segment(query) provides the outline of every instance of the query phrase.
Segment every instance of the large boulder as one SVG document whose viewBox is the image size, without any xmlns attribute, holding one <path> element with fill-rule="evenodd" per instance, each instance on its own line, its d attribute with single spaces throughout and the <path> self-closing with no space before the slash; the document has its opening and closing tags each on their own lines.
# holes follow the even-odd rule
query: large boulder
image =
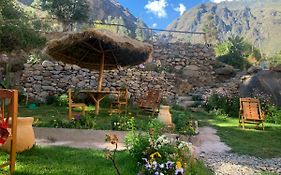
<svg viewBox="0 0 281 175">
<path fill-rule="evenodd" d="M 231 75 L 229 76 L 234 75 L 235 75 L 236 71 L 235 70 L 232 66 L 226 66 L 218 68 L 215 70 L 215 72 L 216 74 L 221 75 Z"/>
<path fill-rule="evenodd" d="M 281 106 L 281 72 L 272 71 L 268 70 L 263 70 L 251 76 L 249 76 L 245 78 L 240 86 L 240 89 L 239 89 L 241 97 L 255 97 L 261 99 L 267 100 L 279 106 Z"/>
</svg>

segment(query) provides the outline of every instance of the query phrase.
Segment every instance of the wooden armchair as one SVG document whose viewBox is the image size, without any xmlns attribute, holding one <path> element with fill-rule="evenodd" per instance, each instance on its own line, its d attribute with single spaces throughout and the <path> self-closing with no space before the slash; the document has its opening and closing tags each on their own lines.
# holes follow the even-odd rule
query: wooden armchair
<svg viewBox="0 0 281 175">
<path fill-rule="evenodd" d="M 262 123 L 262 128 L 264 131 L 264 121 L 265 119 L 264 114 L 261 110 L 261 108 L 260 103 L 258 99 L 250 98 L 240 98 L 240 103 L 239 122 L 239 126 L 243 125 L 242 126 L 244 130 L 245 126 L 245 122 L 246 123 L 256 124 L 256 129 L 260 123 L 261 125 Z"/>
<path fill-rule="evenodd" d="M 86 105 L 87 104 L 81 103 L 73 103 L 72 96 L 73 89 L 72 91 L 72 89 L 68 89 L 68 118 L 70 121 L 73 117 L 72 107 L 73 108 L 81 108 L 82 110 L 82 115 L 85 115 Z"/>
<path fill-rule="evenodd" d="M 117 97 L 116 101 L 115 101 L 111 103 L 111 108 L 110 106 L 111 110 L 111 113 L 119 113 L 123 112 L 127 113 L 128 101 L 129 96 L 128 95 L 128 89 L 126 88 L 122 88 L 118 90 Z"/>
<path fill-rule="evenodd" d="M 153 115 L 159 111 L 160 102 L 161 100 L 161 94 L 160 90 L 151 90 L 147 92 L 146 96 L 142 99 L 140 99 L 137 103 L 138 107 L 143 110 L 146 111 L 152 112 L 152 116 Z"/>
<path fill-rule="evenodd" d="M 0 145 L 5 143 L 9 137 L 9 141 L 11 141 L 10 148 L 9 157 L 8 161 L 2 164 L 0 164 L 0 168 L 4 167 L 9 166 L 10 173 L 11 175 L 15 171 L 16 151 L 17 125 L 18 105 L 18 91 L 16 90 L 10 90 L 0 89 L 0 101 L 1 105 L 0 110 L 0 117 L 1 119 L 0 124 L 1 122 L 0 131 L 0 138 L 1 142 Z M 8 128 L 7 130 L 9 118 L 11 121 L 11 125 L 9 124 L 10 131 Z"/>
</svg>

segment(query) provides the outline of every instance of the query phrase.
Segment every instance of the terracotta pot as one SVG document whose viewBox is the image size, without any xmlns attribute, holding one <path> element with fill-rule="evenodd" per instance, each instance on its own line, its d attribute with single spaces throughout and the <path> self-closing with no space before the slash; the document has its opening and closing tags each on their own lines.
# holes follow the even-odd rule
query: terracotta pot
<svg viewBox="0 0 281 175">
<path fill-rule="evenodd" d="M 17 133 L 16 148 L 16 152 L 23 152 L 23 151 L 31 149 L 34 146 L 35 142 L 35 136 L 34 131 L 32 125 L 34 118 L 32 117 L 18 117 L 17 120 Z M 4 151 L 10 152 L 10 147 L 11 141 L 12 140 L 8 139 L 1 149 L 6 150 Z"/>
<path fill-rule="evenodd" d="M 172 121 L 171 114 L 169 110 L 170 106 L 163 106 L 161 105 L 159 110 L 158 119 L 159 120 L 165 124 L 165 125 L 170 126 L 172 125 Z"/>
</svg>

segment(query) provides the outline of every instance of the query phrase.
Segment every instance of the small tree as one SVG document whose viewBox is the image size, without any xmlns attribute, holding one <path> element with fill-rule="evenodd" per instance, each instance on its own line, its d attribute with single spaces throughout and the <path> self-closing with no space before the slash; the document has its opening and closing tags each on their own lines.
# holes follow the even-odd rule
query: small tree
<svg viewBox="0 0 281 175">
<path fill-rule="evenodd" d="M 43 0 L 42 7 L 47 10 L 58 18 L 59 21 L 62 22 L 63 26 L 63 31 L 73 30 L 73 24 L 76 23 L 86 22 L 88 19 L 88 15 L 89 11 L 88 4 L 86 0 Z"/>
<path fill-rule="evenodd" d="M 14 0 L 1 0 L 0 3 L 0 52 L 3 51 L 10 51 L 16 49 L 29 49 L 35 47 L 41 46 L 45 42 L 44 38 L 40 37 L 38 33 L 39 32 L 34 31 L 34 26 L 31 25 L 29 21 L 29 17 L 23 10 L 19 4 Z"/>
<path fill-rule="evenodd" d="M 249 57 L 255 57 L 258 61 L 261 57 L 261 55 L 259 51 L 251 44 L 245 41 L 243 37 L 235 36 L 233 36 L 227 39 L 229 40 L 217 45 L 215 49 L 219 60 L 227 64 L 229 64 L 236 68 L 241 69 L 245 69 L 249 67 L 251 63 L 247 62 Z"/>
</svg>

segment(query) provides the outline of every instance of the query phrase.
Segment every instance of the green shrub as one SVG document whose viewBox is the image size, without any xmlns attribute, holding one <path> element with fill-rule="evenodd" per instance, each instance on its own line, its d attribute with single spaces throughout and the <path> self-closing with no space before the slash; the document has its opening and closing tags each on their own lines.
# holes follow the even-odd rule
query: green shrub
<svg viewBox="0 0 281 175">
<path fill-rule="evenodd" d="M 96 123 L 94 119 L 90 116 L 88 115 L 82 116 L 79 114 L 77 114 L 72 120 L 62 119 L 54 116 L 50 119 L 46 125 L 46 126 L 56 128 L 67 128 L 84 129 L 94 129 L 96 125 Z"/>
<path fill-rule="evenodd" d="M 58 100 L 59 106 L 68 106 L 68 96 L 65 94 L 61 94 L 63 95 L 59 96 Z"/>
<path fill-rule="evenodd" d="M 155 136 L 159 136 L 159 135 L 163 134 L 164 128 L 165 126 L 166 125 L 157 119 L 152 119 L 147 125 L 146 131 L 149 132 L 152 128 Z"/>
<path fill-rule="evenodd" d="M 89 115 L 82 116 L 79 114 L 78 114 L 69 122 L 68 127 L 68 128 L 85 129 L 94 129 L 96 125 L 96 123 L 94 119 Z"/>
<path fill-rule="evenodd" d="M 47 96 L 46 100 L 46 104 L 50 105 L 53 104 L 57 104 L 58 102 L 58 97 L 55 95 L 51 95 Z"/>
<path fill-rule="evenodd" d="M 236 96 L 232 97 L 231 98 L 224 95 L 216 94 L 212 94 L 208 99 L 206 105 L 205 104 L 205 109 L 208 111 L 217 110 L 221 110 L 222 113 L 226 114 L 231 117 L 238 117 L 239 115 L 239 97 Z"/>
<path fill-rule="evenodd" d="M 54 128 L 69 128 L 67 127 L 69 122 L 70 121 L 65 120 L 67 119 L 63 119 L 56 117 L 52 116 L 52 117 L 48 122 L 46 125 L 46 126 Z M 43 125 L 39 125 L 37 126 L 41 126 Z"/>
<path fill-rule="evenodd" d="M 278 124 L 281 124 L 281 109 L 280 107 L 272 106 L 268 106 L 266 110 L 266 117 L 265 115 L 266 122 Z"/>
<path fill-rule="evenodd" d="M 195 133 L 195 129 L 193 125 L 193 120 L 190 114 L 183 111 L 173 111 L 172 119 L 174 124 L 175 124 L 175 128 L 178 133 L 184 135 L 194 135 Z"/>
</svg>

